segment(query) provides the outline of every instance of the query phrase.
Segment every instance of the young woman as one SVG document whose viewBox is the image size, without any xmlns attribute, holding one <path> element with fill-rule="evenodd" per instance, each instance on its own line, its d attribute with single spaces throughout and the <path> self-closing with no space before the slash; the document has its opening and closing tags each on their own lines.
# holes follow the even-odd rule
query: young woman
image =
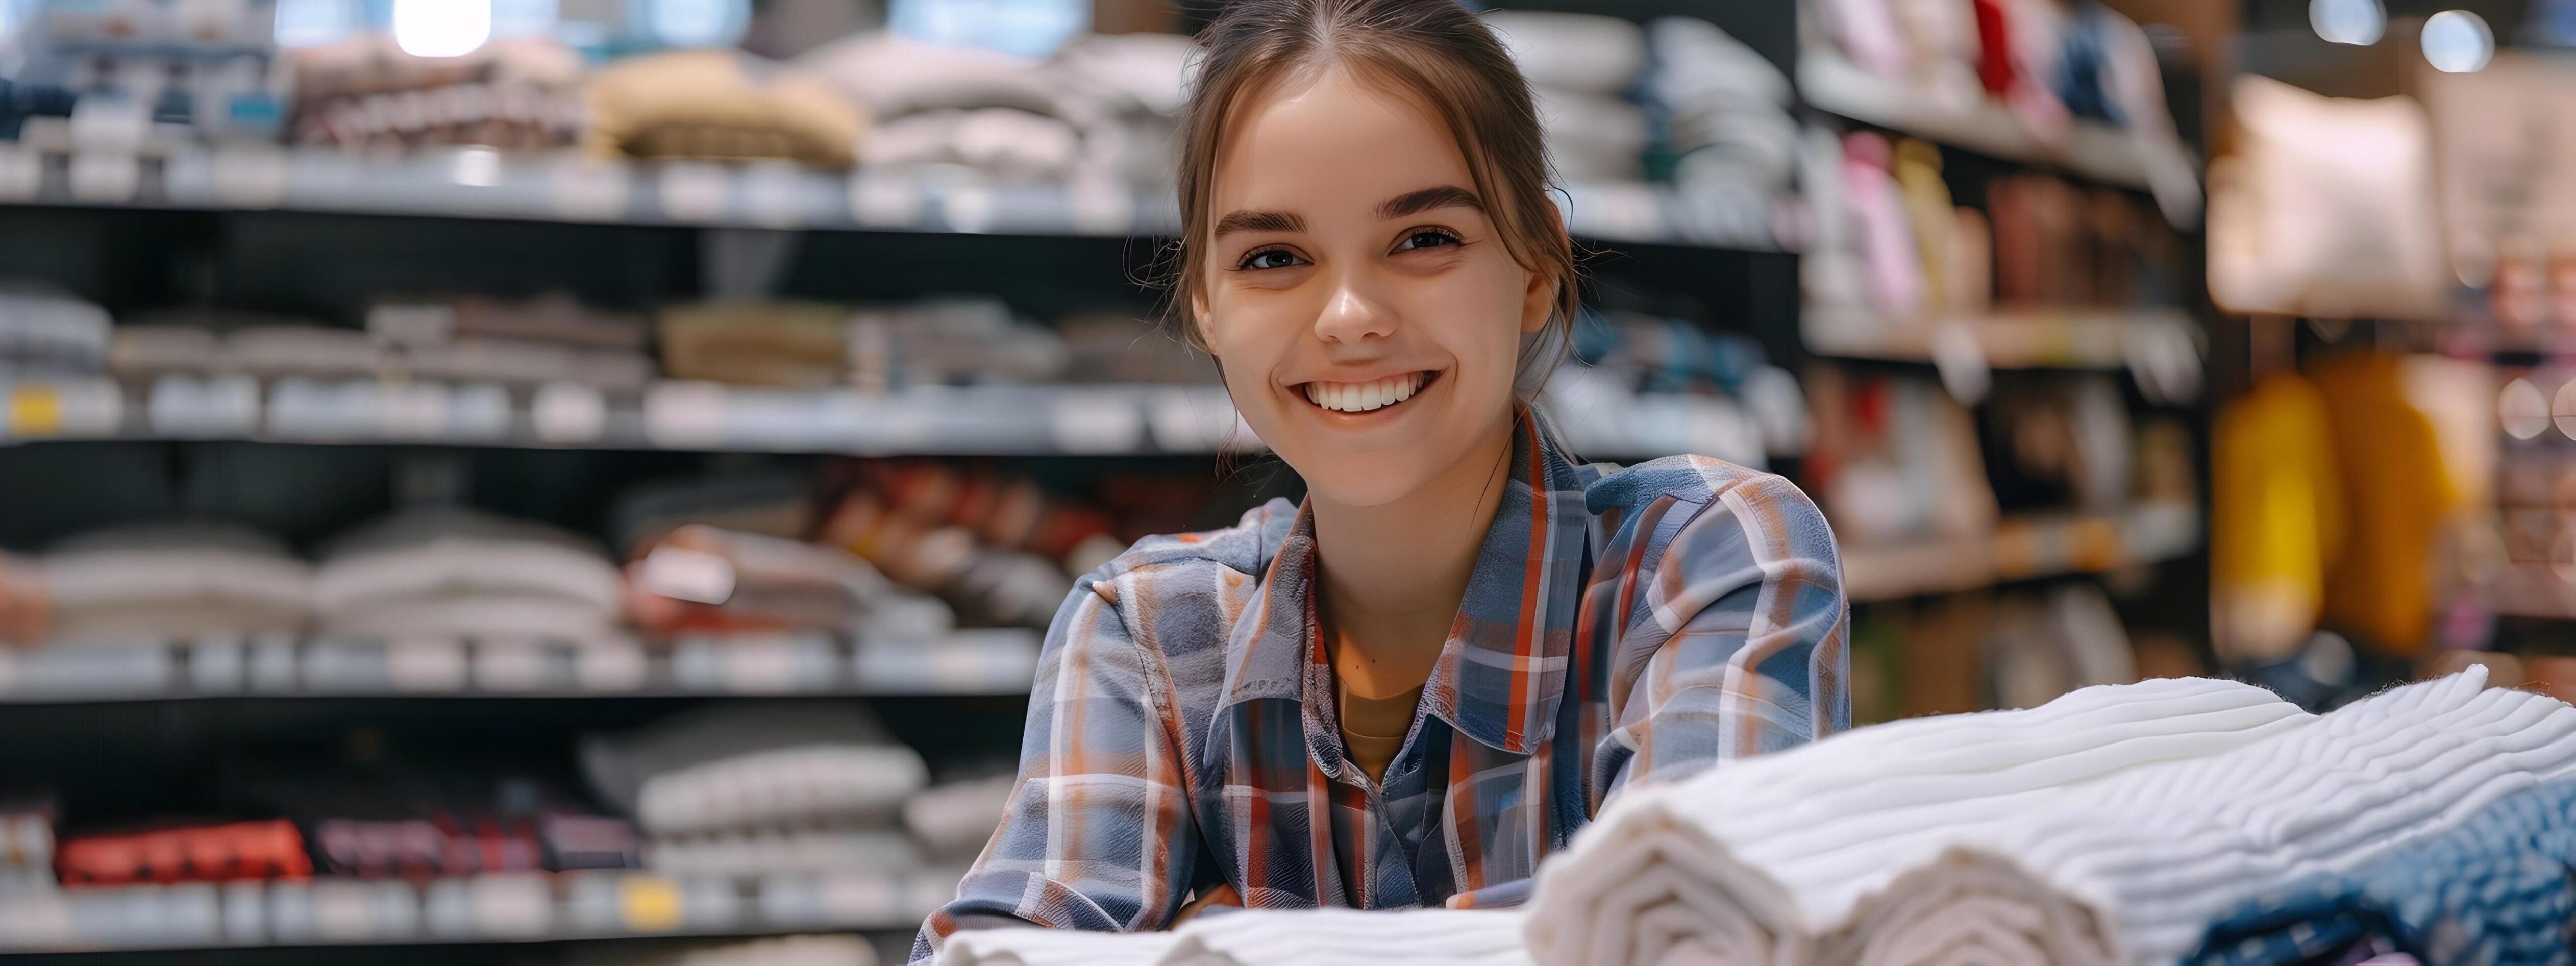
<svg viewBox="0 0 2576 966">
<path fill-rule="evenodd" d="M 1845 607 L 1831 533 L 1812 503 L 1786 480 L 1703 457 L 1665 458 L 1625 470 L 1572 464 L 1527 405 L 1576 311 L 1572 249 L 1550 198 L 1541 138 L 1526 83 L 1488 28 L 1455 0 L 1235 0 L 1202 37 L 1207 49 L 1183 130 L 1176 321 L 1218 360 L 1233 401 L 1253 429 L 1308 485 L 1302 506 L 1274 500 L 1224 531 L 1149 538 L 1079 583 L 1054 620 L 1035 682 L 1019 779 L 1006 819 L 951 903 L 927 921 L 913 953 L 926 958 L 955 930 L 1012 924 L 1087 930 L 1158 930 L 1212 902 L 1256 907 L 1498 905 L 1516 902 L 1534 868 L 1626 783 L 1672 780 L 1714 763 L 1798 743 L 1847 726 Z"/>
</svg>

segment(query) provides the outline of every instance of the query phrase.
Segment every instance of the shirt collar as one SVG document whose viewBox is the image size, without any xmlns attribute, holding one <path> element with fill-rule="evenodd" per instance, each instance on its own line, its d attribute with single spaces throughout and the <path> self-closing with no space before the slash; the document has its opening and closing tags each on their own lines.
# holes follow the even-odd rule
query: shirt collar
<svg viewBox="0 0 2576 966">
<path fill-rule="evenodd" d="M 1575 620 L 1586 541 L 1584 495 L 1576 470 L 1525 408 L 1513 424 L 1512 474 L 1481 549 L 1457 618 L 1421 697 L 1430 714 L 1483 744 L 1515 754 L 1530 754 L 1553 735 Z M 1316 561 L 1311 507 L 1304 506 L 1269 564 L 1258 599 L 1237 618 L 1229 638 L 1226 704 L 1266 698 L 1300 701 L 1316 761 L 1339 765 L 1331 749 L 1338 747 L 1331 675 L 1314 619 Z"/>
</svg>

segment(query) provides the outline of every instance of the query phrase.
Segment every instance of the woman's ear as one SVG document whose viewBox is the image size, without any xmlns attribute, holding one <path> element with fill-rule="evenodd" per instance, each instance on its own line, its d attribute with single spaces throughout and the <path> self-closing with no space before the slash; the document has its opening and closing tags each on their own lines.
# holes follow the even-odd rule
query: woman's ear
<svg viewBox="0 0 2576 966">
<path fill-rule="evenodd" d="M 1550 271 L 1530 271 L 1527 276 L 1522 317 L 1519 328 L 1524 335 L 1534 333 L 1544 328 L 1556 310 L 1560 285 L 1565 284 Z"/>
<path fill-rule="evenodd" d="M 1204 287 L 1193 287 L 1191 294 L 1191 323 L 1198 338 L 1201 347 L 1209 352 L 1212 357 L 1215 353 L 1213 336 L 1208 299 Z"/>
</svg>

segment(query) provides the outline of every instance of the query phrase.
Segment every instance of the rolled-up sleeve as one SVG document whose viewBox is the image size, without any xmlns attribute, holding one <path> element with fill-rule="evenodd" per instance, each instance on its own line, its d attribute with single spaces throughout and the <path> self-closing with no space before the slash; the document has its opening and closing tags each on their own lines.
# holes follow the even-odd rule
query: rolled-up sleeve
<svg viewBox="0 0 2576 966">
<path fill-rule="evenodd" d="M 915 963 L 934 957 L 949 936 L 962 929 L 1020 926 L 1107 931 L 1158 929 L 1175 913 L 1197 857 L 1198 835 L 1189 810 L 1185 763 L 1178 750 L 1167 680 L 1156 657 L 1137 644 L 1121 611 L 1120 582 L 1105 571 L 1082 578 L 1057 614 L 1046 637 L 1033 687 L 1018 775 L 1004 820 L 950 902 L 925 921 L 910 955 Z"/>
<path fill-rule="evenodd" d="M 1609 729 L 1596 751 L 1591 779 L 1595 807 L 1630 781 L 1674 781 L 1713 764 L 1799 744 L 1849 727 L 1847 609 L 1833 534 L 1811 499 L 1781 477 L 1698 457 L 1638 466 L 1650 479 L 1613 482 L 1607 495 L 1596 487 L 1594 501 L 1637 492 L 1642 502 L 1621 509 L 1586 592 L 1584 623 L 1604 647 Z"/>
</svg>

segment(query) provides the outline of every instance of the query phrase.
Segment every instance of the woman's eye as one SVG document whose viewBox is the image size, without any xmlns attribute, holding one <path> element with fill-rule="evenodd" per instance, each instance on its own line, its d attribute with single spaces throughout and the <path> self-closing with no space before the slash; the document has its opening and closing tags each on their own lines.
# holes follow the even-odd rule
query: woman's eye
<svg viewBox="0 0 2576 966">
<path fill-rule="evenodd" d="M 1284 249 L 1266 249 L 1249 254 L 1241 263 L 1241 268 L 1253 270 L 1263 270 L 1293 267 L 1302 262 L 1296 255 Z"/>
<path fill-rule="evenodd" d="M 1398 250 L 1404 250 L 1435 247 L 1460 244 L 1460 240 L 1455 236 L 1445 232 L 1430 230 L 1412 232 L 1398 247 Z"/>
</svg>

